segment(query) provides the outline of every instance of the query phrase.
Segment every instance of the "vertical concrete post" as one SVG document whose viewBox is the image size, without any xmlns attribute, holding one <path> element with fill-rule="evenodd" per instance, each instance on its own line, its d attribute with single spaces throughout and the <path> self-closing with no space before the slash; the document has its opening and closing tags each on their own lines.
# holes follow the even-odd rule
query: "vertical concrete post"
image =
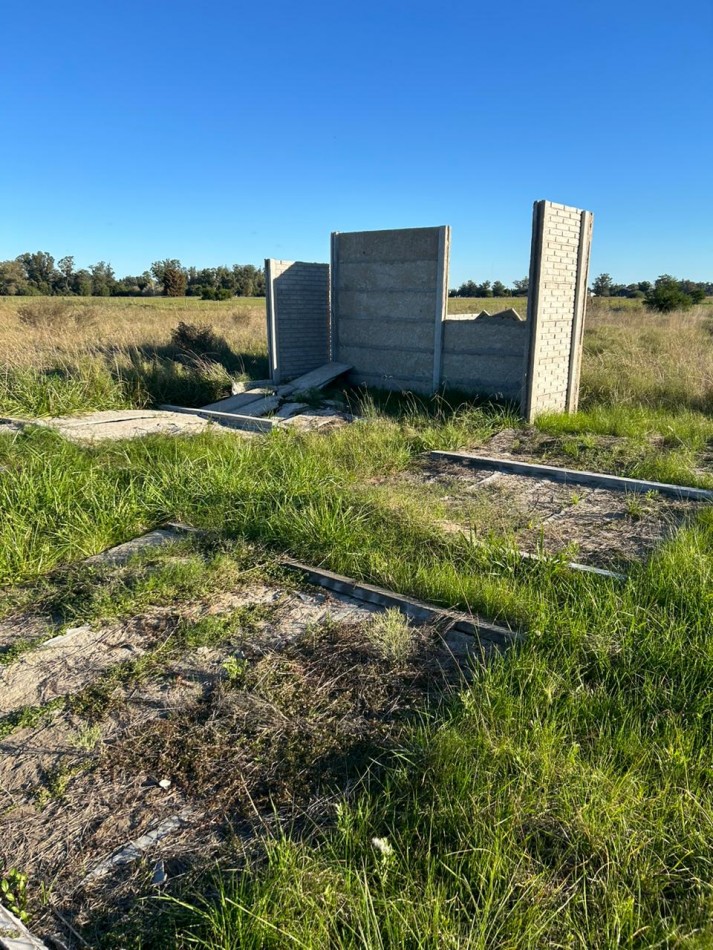
<svg viewBox="0 0 713 950">
<path fill-rule="evenodd" d="M 447 314 L 447 305 L 450 241 L 450 225 L 439 227 L 438 242 L 437 282 L 435 297 L 434 355 L 433 366 L 433 391 L 436 392 L 440 387 L 442 375 L 443 345 L 444 325 Z"/>
<path fill-rule="evenodd" d="M 570 357 L 569 382 L 566 405 L 566 412 L 575 413 L 578 408 L 584 327 L 587 302 L 587 292 L 591 243 L 593 228 L 593 213 L 586 211 L 582 211 L 578 252 L 577 273 L 577 279 L 575 295 L 575 306 Z"/>
<path fill-rule="evenodd" d="M 539 201 L 534 204 L 528 303 L 528 343 L 523 384 L 522 412 L 530 423 L 542 411 L 576 411 L 578 397 L 583 333 L 587 294 L 587 284 L 593 217 L 590 212 L 547 201 Z"/>
<path fill-rule="evenodd" d="M 270 377 L 274 383 L 281 383 L 278 357 L 279 351 L 277 336 L 277 325 L 275 312 L 274 277 L 273 259 L 265 259 L 266 298 L 267 336 L 269 369 Z"/>
<path fill-rule="evenodd" d="M 339 322 L 338 318 L 339 296 L 338 292 L 339 282 L 339 232 L 333 232 L 331 236 L 330 283 L 330 359 L 333 363 L 338 361 L 339 341 Z"/>
</svg>

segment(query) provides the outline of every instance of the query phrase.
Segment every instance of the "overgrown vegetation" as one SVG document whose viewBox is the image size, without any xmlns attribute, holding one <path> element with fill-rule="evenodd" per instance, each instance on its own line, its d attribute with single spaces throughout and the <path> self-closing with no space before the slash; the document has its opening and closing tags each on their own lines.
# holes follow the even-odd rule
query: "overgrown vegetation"
<svg viewBox="0 0 713 950">
<path fill-rule="evenodd" d="M 471 610 L 528 631 L 522 646 L 473 669 L 472 680 L 440 707 L 415 702 L 398 735 L 375 727 L 356 771 L 323 771 L 325 802 L 319 821 L 279 823 L 248 864 L 239 865 L 230 849 L 212 877 L 176 883 L 172 901 L 156 901 L 103 938 L 105 946 L 374 948 L 706 947 L 713 943 L 713 702 L 713 597 L 713 515 L 708 508 L 623 582 L 576 575 L 559 562 L 519 562 L 491 543 L 477 546 L 438 531 L 422 499 L 373 491 L 387 476 L 410 470 L 428 448 L 477 447 L 502 428 L 520 424 L 507 407 L 378 396 L 358 404 L 364 420 L 326 436 L 282 432 L 246 441 L 224 431 L 79 448 L 44 430 L 0 436 L 0 578 L 12 610 L 37 600 L 69 620 L 124 611 L 237 581 L 247 542 L 258 545 L 262 563 L 283 552 L 438 603 Z M 537 425 L 573 464 L 693 484 L 711 485 L 713 347 L 705 309 L 655 318 L 625 302 L 627 311 L 593 308 L 586 337 L 582 409 L 575 417 L 544 417 Z M 325 737 L 305 716 L 305 692 L 316 695 L 308 643 L 281 659 L 225 668 L 225 703 L 202 731 L 165 719 L 136 746 L 121 747 L 127 762 L 138 750 L 158 773 L 168 756 L 177 761 L 180 780 L 217 782 L 211 742 L 238 758 L 247 737 L 234 705 L 238 691 L 266 689 L 285 726 L 262 738 L 278 784 L 252 787 L 262 805 L 289 800 L 294 776 L 308 776 L 310 750 Z M 213 571 L 179 564 L 102 585 L 81 569 L 47 580 L 46 573 L 170 519 L 183 520 L 210 530 L 217 551 L 203 559 Z M 414 633 L 400 619 L 387 614 L 359 635 L 370 676 L 414 663 Z M 325 629 L 313 641 L 339 666 L 339 689 L 324 692 L 320 715 L 336 717 L 329 751 L 343 751 L 342 701 L 357 696 L 357 672 L 343 631 Z M 37 327 L 24 327 L 36 353 L 16 353 L 16 372 L 32 373 L 38 392 L 58 350 Z M 185 312 L 154 313 L 144 345 L 125 324 L 116 359 L 124 360 L 128 346 L 163 347 Z M 95 330 L 72 351 L 104 367 L 107 389 L 130 403 L 133 391 L 107 363 Z M 217 305 L 212 328 L 237 351 L 261 354 L 262 340 L 239 343 L 230 303 Z M 37 402 L 8 374 L 3 405 Z M 52 380 L 54 407 L 77 382 L 70 373 Z M 223 633 L 201 628 L 192 646 Z"/>
</svg>

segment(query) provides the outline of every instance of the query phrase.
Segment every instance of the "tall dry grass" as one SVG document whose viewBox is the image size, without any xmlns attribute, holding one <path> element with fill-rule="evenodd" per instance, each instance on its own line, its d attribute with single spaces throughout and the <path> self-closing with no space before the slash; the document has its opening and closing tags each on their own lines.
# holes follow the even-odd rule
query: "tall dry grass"
<svg viewBox="0 0 713 950">
<path fill-rule="evenodd" d="M 172 299 L 150 298 L 30 298 L 0 297 L 0 412 L 21 414 L 48 415 L 84 409 L 142 407 L 168 401 L 197 406 L 229 393 L 231 380 L 242 375 L 265 376 L 267 369 L 264 309 L 264 299 L 244 298 L 221 302 L 206 302 L 191 298 Z M 216 354 L 188 354 L 172 341 L 172 333 L 180 323 L 210 326 L 220 345 Z"/>
<path fill-rule="evenodd" d="M 651 313 L 640 305 L 623 307 L 615 302 L 595 301 L 590 305 L 586 321 L 581 386 L 581 405 L 586 408 L 596 405 L 636 405 L 676 411 L 686 409 L 710 413 L 713 409 L 713 307 L 705 304 L 686 312 L 678 311 L 664 315 Z"/>
</svg>

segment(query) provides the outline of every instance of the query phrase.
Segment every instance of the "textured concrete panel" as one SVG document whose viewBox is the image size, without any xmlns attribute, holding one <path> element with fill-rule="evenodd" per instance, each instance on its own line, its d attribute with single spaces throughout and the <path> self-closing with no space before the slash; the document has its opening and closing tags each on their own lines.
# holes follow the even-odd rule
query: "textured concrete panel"
<svg viewBox="0 0 713 950">
<path fill-rule="evenodd" d="M 330 361 L 329 264 L 273 260 L 266 260 L 268 345 L 271 376 L 276 383 L 299 376 Z"/>
<path fill-rule="evenodd" d="M 432 260 L 437 260 L 439 243 L 437 227 L 344 233 L 340 234 L 340 261 L 345 262 L 370 262 L 381 263 Z"/>
<path fill-rule="evenodd" d="M 590 212 L 547 201 L 541 201 L 534 204 L 529 303 L 529 326 L 523 406 L 523 411 L 529 422 L 544 411 L 576 411 L 578 396 L 590 247 L 593 217 Z"/>
<path fill-rule="evenodd" d="M 402 346 L 376 348 L 347 345 L 342 345 L 340 349 L 341 361 L 349 364 L 355 367 L 355 372 L 360 373 L 359 366 L 365 367 L 364 371 L 372 375 L 383 377 L 396 376 L 421 382 L 431 380 L 433 355 L 431 350 L 412 349 Z"/>
<path fill-rule="evenodd" d="M 353 365 L 353 380 L 391 388 L 431 392 L 438 388 L 440 380 L 443 323 L 445 319 L 450 232 L 448 227 L 339 234 L 332 236 L 332 319 L 333 359 Z"/>
<path fill-rule="evenodd" d="M 380 346 L 390 348 L 401 348 L 405 346 L 422 350 L 427 350 L 433 345 L 433 327 L 431 322 L 396 319 L 390 319 L 381 325 L 379 339 Z M 354 345 L 371 347 L 373 343 L 373 328 L 371 322 L 364 319 L 342 318 L 339 325 L 340 342 L 343 348 Z"/>
<path fill-rule="evenodd" d="M 424 260 L 422 261 L 392 262 L 340 262 L 340 277 L 339 292 L 359 291 L 363 292 L 384 291 L 393 293 L 397 288 L 405 288 L 411 291 L 435 291 L 437 283 L 437 260 Z"/>
<path fill-rule="evenodd" d="M 527 323 L 504 320 L 486 316 L 471 320 L 446 320 L 444 327 L 444 353 L 465 351 L 475 353 L 481 352 L 485 349 L 495 349 L 524 358 L 528 333 Z"/>
<path fill-rule="evenodd" d="M 429 290 L 409 291 L 395 290 L 391 292 L 385 291 L 379 294 L 361 291 L 349 291 L 342 289 L 339 293 L 339 309 L 354 319 L 378 319 L 382 320 L 399 319 L 418 321 L 431 321 L 433 304 L 433 292 Z"/>
</svg>

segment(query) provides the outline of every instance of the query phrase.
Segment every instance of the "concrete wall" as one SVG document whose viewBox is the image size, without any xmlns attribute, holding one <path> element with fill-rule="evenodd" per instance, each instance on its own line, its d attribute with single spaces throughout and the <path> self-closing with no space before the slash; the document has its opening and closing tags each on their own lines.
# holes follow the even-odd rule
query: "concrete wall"
<svg viewBox="0 0 713 950">
<path fill-rule="evenodd" d="M 428 393 L 438 388 L 440 381 L 441 353 L 446 305 L 450 228 L 444 227 L 332 234 L 332 359 L 353 365 L 352 380 L 384 388 L 411 390 Z"/>
<path fill-rule="evenodd" d="M 329 264 L 285 261 L 269 259 L 265 261 L 268 351 L 271 377 L 275 383 L 297 377 L 330 361 L 330 269 Z"/>
<path fill-rule="evenodd" d="M 547 201 L 535 202 L 533 213 L 533 229 L 528 304 L 528 322 L 530 326 L 522 412 L 530 422 L 543 411 L 562 411 L 575 412 L 577 408 L 589 262 L 593 217 L 590 212 Z"/>
<path fill-rule="evenodd" d="M 492 315 L 487 313 L 448 318 L 444 324 L 444 338 L 442 368 L 442 381 L 445 387 L 513 400 L 521 401 L 528 335 L 528 324 L 513 309 Z"/>
</svg>

